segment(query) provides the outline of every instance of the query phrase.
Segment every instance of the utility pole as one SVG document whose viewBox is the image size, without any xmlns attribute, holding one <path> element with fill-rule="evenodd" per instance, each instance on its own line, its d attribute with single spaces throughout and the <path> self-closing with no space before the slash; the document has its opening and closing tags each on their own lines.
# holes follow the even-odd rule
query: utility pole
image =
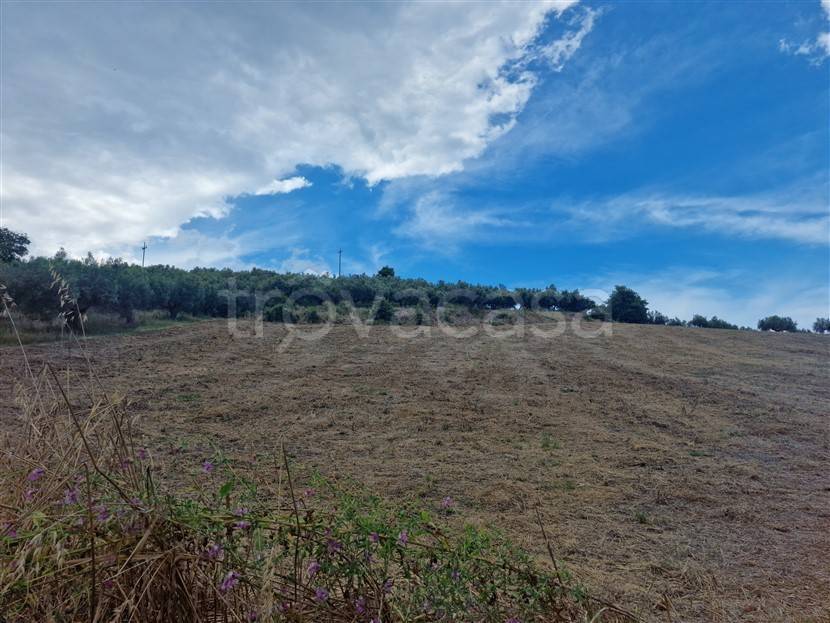
<svg viewBox="0 0 830 623">
<path fill-rule="evenodd" d="M 342 265 L 342 249 L 338 249 L 338 278 L 340 278 L 342 273 L 341 271 Z"/>
<path fill-rule="evenodd" d="M 142 251 L 142 268 L 144 268 L 145 262 L 145 256 L 147 247 L 146 242 L 146 241 L 143 242 Z"/>
</svg>

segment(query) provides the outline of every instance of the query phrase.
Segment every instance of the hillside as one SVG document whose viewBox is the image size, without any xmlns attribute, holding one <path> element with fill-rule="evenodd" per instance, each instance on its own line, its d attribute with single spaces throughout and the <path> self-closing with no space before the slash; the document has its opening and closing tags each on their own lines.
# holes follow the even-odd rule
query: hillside
<svg viewBox="0 0 830 623">
<path fill-rule="evenodd" d="M 222 320 L 90 341 L 87 348 L 103 383 L 131 397 L 147 445 L 161 456 L 175 447 L 198 463 L 210 452 L 211 443 L 242 460 L 286 446 L 300 464 L 330 476 L 352 477 L 387 498 L 420 498 L 431 506 L 450 495 L 456 504 L 455 521 L 494 526 L 541 556 L 545 550 L 533 510 L 538 504 L 556 552 L 594 592 L 640 613 L 643 618 L 694 621 L 769 621 L 820 620 L 830 614 L 830 540 L 826 528 L 830 519 L 828 408 L 830 401 L 830 339 L 822 336 L 614 324 L 612 336 L 584 339 L 567 332 L 556 338 L 497 338 L 482 334 L 459 340 L 435 331 L 430 337 L 399 338 L 389 326 L 376 326 L 362 339 L 351 326 L 339 325 L 319 341 L 294 340 L 285 350 L 277 348 L 284 327 L 266 324 L 264 338 L 231 336 Z M 79 357 L 58 344 L 27 347 L 32 366 Z M 16 348 L 1 348 L 0 375 L 8 381 L 22 378 L 22 361 Z M 12 427 L 14 382 L 0 383 L 0 415 L 7 430 Z"/>
</svg>

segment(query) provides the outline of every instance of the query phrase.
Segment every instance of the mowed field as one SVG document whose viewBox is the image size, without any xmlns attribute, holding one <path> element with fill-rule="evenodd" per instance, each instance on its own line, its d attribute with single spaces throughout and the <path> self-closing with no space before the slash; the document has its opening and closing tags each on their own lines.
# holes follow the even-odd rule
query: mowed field
<svg viewBox="0 0 830 623">
<path fill-rule="evenodd" d="M 830 612 L 830 337 L 614 324 L 613 335 L 586 340 L 569 331 L 554 340 L 531 336 L 498 339 L 482 334 L 458 340 L 435 329 L 430 337 L 400 339 L 387 327 L 375 327 L 363 338 L 350 326 L 337 326 L 319 341 L 294 340 L 286 350 L 277 348 L 285 329 L 270 324 L 262 338 L 232 336 L 222 321 L 88 341 L 92 362 L 105 386 L 129 395 L 145 442 L 159 456 L 182 444 L 197 466 L 212 442 L 243 463 L 255 454 L 278 453 L 282 442 L 305 469 L 318 468 L 324 475 L 353 478 L 389 499 L 417 499 L 431 508 L 450 495 L 458 510 L 450 521 L 495 527 L 542 557 L 545 550 L 535 510 L 538 505 L 557 555 L 596 594 L 639 613 L 647 621 L 829 621 Z M 13 427 L 14 380 L 23 380 L 22 358 L 15 348 L 0 348 L 3 428 Z M 45 361 L 83 365 L 80 354 L 52 344 L 26 347 L 33 368 Z"/>
</svg>

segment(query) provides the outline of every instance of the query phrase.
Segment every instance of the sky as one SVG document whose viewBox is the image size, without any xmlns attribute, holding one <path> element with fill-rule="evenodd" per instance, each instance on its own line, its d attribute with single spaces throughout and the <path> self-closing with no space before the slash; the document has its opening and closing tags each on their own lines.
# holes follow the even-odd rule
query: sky
<svg viewBox="0 0 830 623">
<path fill-rule="evenodd" d="M 32 253 L 51 255 L 62 246 L 73 256 L 121 257 L 138 262 L 146 240 L 148 263 L 336 273 L 339 248 L 345 273 L 370 273 L 390 264 L 402 276 L 531 287 L 579 288 L 600 298 L 621 282 L 640 292 L 654 309 L 686 319 L 697 312 L 753 327 L 760 316 L 788 314 L 805 327 L 830 309 L 830 0 L 793 2 L 602 2 L 562 0 L 546 3 L 256 3 L 6 2 L 0 3 L 0 225 L 29 234 Z"/>
</svg>

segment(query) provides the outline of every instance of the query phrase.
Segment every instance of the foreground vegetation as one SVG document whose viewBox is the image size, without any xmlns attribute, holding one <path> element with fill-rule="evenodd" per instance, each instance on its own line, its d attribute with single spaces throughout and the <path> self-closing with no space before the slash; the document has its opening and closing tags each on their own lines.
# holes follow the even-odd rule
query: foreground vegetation
<svg viewBox="0 0 830 623">
<path fill-rule="evenodd" d="M 125 400 L 108 395 L 86 357 L 80 369 L 27 371 L 27 385 L 20 394 L 21 430 L 5 432 L 0 449 L 0 610 L 9 621 L 151 621 L 509 621 L 627 621 L 635 618 L 621 609 L 590 597 L 561 566 L 548 543 L 552 566 L 548 570 L 496 535 L 470 527 L 458 533 L 441 528 L 445 516 L 453 512 L 453 500 L 445 497 L 431 512 L 413 507 L 394 507 L 354 486 L 335 485 L 317 476 L 304 486 L 294 481 L 287 454 L 260 458 L 247 469 L 227 459 L 219 451 L 195 465 L 182 464 L 142 446 Z M 66 327 L 73 344 L 85 355 L 84 343 Z M 65 304 L 62 319 L 71 318 L 71 307 Z M 547 540 L 540 516 L 540 538 Z M 11 301 L 3 293 L 3 307 Z"/>
</svg>

